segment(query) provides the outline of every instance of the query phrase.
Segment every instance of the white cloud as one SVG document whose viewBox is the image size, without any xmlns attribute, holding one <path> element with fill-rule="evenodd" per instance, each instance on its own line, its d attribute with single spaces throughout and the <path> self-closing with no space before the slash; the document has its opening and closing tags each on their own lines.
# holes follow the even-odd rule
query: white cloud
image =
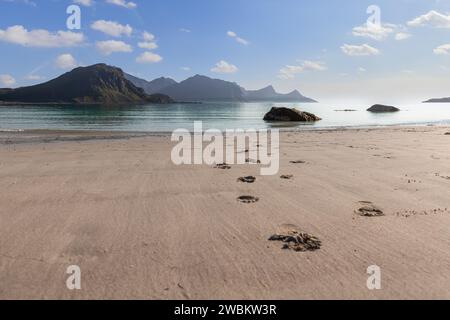
<svg viewBox="0 0 450 320">
<path fill-rule="evenodd" d="M 0 83 L 2 86 L 9 87 L 13 86 L 16 82 L 16 81 L 11 75 L 7 74 L 1 74 L 0 77 Z"/>
<path fill-rule="evenodd" d="M 181 70 L 185 71 L 189 71 L 192 69 L 189 67 L 181 67 Z"/>
<path fill-rule="evenodd" d="M 123 35 L 129 36 L 133 33 L 133 28 L 129 25 L 123 25 L 119 23 L 112 21 L 99 20 L 92 23 L 91 28 L 98 31 L 102 32 L 108 35 L 116 37 L 120 37 Z"/>
<path fill-rule="evenodd" d="M 2 1 L 8 2 L 21 3 L 35 7 L 38 5 L 33 1 L 29 0 L 4 0 Z"/>
<path fill-rule="evenodd" d="M 136 62 L 141 63 L 157 63 L 161 61 L 162 61 L 163 58 L 159 55 L 151 52 L 145 52 L 136 58 Z"/>
<path fill-rule="evenodd" d="M 361 67 L 360 67 L 357 69 L 359 70 L 357 71 L 362 73 L 367 71 L 365 68 Z"/>
<path fill-rule="evenodd" d="M 21 25 L 10 26 L 5 30 L 0 29 L 0 41 L 12 43 L 28 47 L 70 47 L 79 45 L 84 42 L 84 35 L 81 33 L 77 33 L 69 31 L 58 31 L 53 33 L 43 29 L 38 29 L 29 31 Z"/>
<path fill-rule="evenodd" d="M 433 10 L 425 14 L 420 16 L 408 22 L 408 26 L 415 27 L 425 26 L 429 26 L 437 28 L 450 28 L 450 15 L 445 15 Z"/>
<path fill-rule="evenodd" d="M 72 69 L 78 66 L 78 65 L 75 58 L 70 54 L 62 54 L 58 56 L 55 62 L 56 66 L 61 69 Z"/>
<path fill-rule="evenodd" d="M 182 32 L 189 33 L 192 31 L 190 29 L 182 28 L 180 28 L 179 31 Z"/>
<path fill-rule="evenodd" d="M 450 53 L 450 44 L 445 44 L 438 47 L 433 50 L 434 54 L 439 55 L 449 55 Z"/>
<path fill-rule="evenodd" d="M 93 2 L 93 0 L 74 0 L 73 2 L 77 4 L 81 4 L 81 5 L 89 7 L 90 6 L 92 6 Z"/>
<path fill-rule="evenodd" d="M 355 27 L 352 32 L 354 36 L 364 37 L 369 38 L 380 41 L 385 40 L 391 34 L 395 31 L 396 25 L 390 24 L 377 25 L 368 23 L 361 26 Z"/>
<path fill-rule="evenodd" d="M 152 34 L 146 31 L 144 32 L 143 32 L 142 36 L 144 40 L 144 41 L 149 42 L 154 40 L 155 38 L 156 37 Z"/>
<path fill-rule="evenodd" d="M 227 62 L 223 60 L 220 60 L 211 70 L 211 72 L 218 73 L 228 73 L 226 74 L 236 73 L 238 70 L 238 68 L 234 65 Z"/>
<path fill-rule="evenodd" d="M 341 48 L 341 49 L 346 55 L 351 56 L 369 56 L 381 54 L 379 50 L 367 44 L 360 45 L 360 46 L 356 45 L 352 45 L 344 44 Z"/>
<path fill-rule="evenodd" d="M 101 53 L 105 55 L 109 55 L 115 52 L 132 52 L 133 50 L 131 46 L 121 41 L 111 40 L 107 40 L 109 41 L 100 41 L 95 44 L 97 48 Z"/>
<path fill-rule="evenodd" d="M 245 45 L 249 45 L 249 41 L 246 40 L 238 36 L 235 32 L 231 31 L 228 31 L 227 34 L 229 37 L 234 38 L 237 42 L 242 44 Z"/>
<path fill-rule="evenodd" d="M 158 47 L 158 45 L 154 42 L 140 42 L 139 41 L 138 46 L 141 48 L 150 50 L 157 49 Z"/>
<path fill-rule="evenodd" d="M 124 0 L 106 0 L 106 2 L 111 4 L 119 6 L 130 9 L 133 9 L 137 7 L 137 4 L 133 2 L 128 2 Z"/>
<path fill-rule="evenodd" d="M 28 74 L 30 75 L 25 76 L 25 80 L 32 81 L 36 81 L 45 79 L 45 77 L 37 75 L 32 74 Z"/>
<path fill-rule="evenodd" d="M 405 40 L 411 37 L 412 35 L 409 33 L 404 32 L 400 32 L 395 35 L 395 40 L 396 40 L 400 41 Z"/>
<path fill-rule="evenodd" d="M 148 32 L 143 32 L 142 37 L 144 40 L 143 42 L 139 42 L 138 45 L 139 47 L 144 49 L 153 50 L 158 48 L 158 45 L 154 42 L 155 38 L 156 37 L 152 34 Z"/>
<path fill-rule="evenodd" d="M 290 79 L 294 78 L 296 74 L 302 73 L 308 71 L 322 71 L 327 70 L 325 63 L 318 61 L 311 61 L 305 60 L 299 65 L 287 65 L 281 69 L 280 69 L 278 77 L 282 79 Z"/>
</svg>

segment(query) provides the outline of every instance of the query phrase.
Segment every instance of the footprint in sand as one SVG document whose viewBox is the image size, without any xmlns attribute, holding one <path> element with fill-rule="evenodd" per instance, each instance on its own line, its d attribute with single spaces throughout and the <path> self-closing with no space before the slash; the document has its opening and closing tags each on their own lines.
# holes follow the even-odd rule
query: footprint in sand
<svg viewBox="0 0 450 320">
<path fill-rule="evenodd" d="M 270 237 L 268 240 L 271 241 L 279 241 L 283 243 L 282 249 L 287 250 L 293 250 L 297 252 L 315 251 L 320 249 L 322 244 L 320 240 L 316 237 L 304 232 L 298 227 L 290 224 L 280 225 L 278 232 Z"/>
<path fill-rule="evenodd" d="M 239 202 L 248 204 L 255 203 L 259 201 L 259 198 L 257 197 L 245 195 L 237 198 L 237 199 Z"/>
<path fill-rule="evenodd" d="M 378 207 L 373 204 L 372 202 L 368 201 L 360 201 L 359 204 L 364 205 L 355 211 L 358 215 L 366 217 L 375 217 L 384 216 L 384 212 Z"/>
<path fill-rule="evenodd" d="M 442 175 L 439 173 L 435 173 L 435 176 L 438 177 L 439 177 L 446 180 L 450 180 L 450 176 Z"/>
<path fill-rule="evenodd" d="M 217 169 L 227 170 L 231 169 L 231 166 L 230 166 L 225 163 L 221 163 L 223 164 L 217 164 L 213 167 Z"/>
<path fill-rule="evenodd" d="M 252 176 L 245 176 L 247 177 L 242 177 L 238 178 L 237 182 L 250 183 L 254 183 L 256 181 L 256 177 Z"/>
<path fill-rule="evenodd" d="M 296 160 L 294 161 L 290 161 L 291 164 L 305 164 L 306 162 L 307 161 L 300 160 Z"/>
<path fill-rule="evenodd" d="M 292 175 L 281 175 L 280 178 L 282 179 L 289 180 L 293 179 L 294 176 Z"/>
<path fill-rule="evenodd" d="M 414 216 L 428 216 L 432 215 L 445 214 L 449 213 L 448 208 L 436 208 L 438 209 L 425 210 L 421 211 L 415 210 L 405 210 L 401 212 L 397 212 L 396 215 L 398 217 L 403 217 L 408 218 Z"/>
</svg>

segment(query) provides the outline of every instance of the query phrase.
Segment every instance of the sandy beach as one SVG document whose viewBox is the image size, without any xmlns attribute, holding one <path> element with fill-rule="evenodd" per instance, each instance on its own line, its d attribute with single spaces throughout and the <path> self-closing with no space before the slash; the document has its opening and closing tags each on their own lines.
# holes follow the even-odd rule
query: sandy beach
<svg viewBox="0 0 450 320">
<path fill-rule="evenodd" d="M 352 299 L 450 299 L 450 134 L 450 127 L 424 126 L 294 132 L 281 133 L 279 175 L 259 176 L 259 165 L 236 165 L 225 171 L 205 165 L 174 166 L 169 158 L 173 144 L 169 136 L 120 133 L 2 132 L 0 139 L 0 299 Z M 293 225 L 321 240 L 321 250 L 310 252 L 283 251 L 281 242 L 267 241 L 285 224 Z M 66 286 L 66 268 L 71 265 L 79 265 L 82 272 L 82 290 L 69 291 Z M 382 290 L 368 290 L 366 269 L 372 265 L 380 266 L 382 274 Z M 354 212 L 369 201 L 383 210 L 384 217 L 363 217 Z M 236 201 L 242 195 L 258 196 L 259 202 L 247 204 Z M 257 177 L 253 184 L 238 182 L 237 178 L 250 175 Z M 292 179 L 281 179 L 280 175 L 292 175 Z"/>
</svg>

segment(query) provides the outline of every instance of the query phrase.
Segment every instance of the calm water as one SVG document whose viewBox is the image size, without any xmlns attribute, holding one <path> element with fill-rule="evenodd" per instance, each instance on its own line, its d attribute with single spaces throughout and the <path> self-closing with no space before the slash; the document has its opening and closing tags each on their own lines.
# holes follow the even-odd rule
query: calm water
<svg viewBox="0 0 450 320">
<path fill-rule="evenodd" d="M 397 113 L 389 114 L 373 114 L 365 111 L 368 106 L 343 106 L 323 104 L 304 104 L 300 103 L 276 104 L 278 106 L 295 107 L 305 111 L 312 112 L 325 119 L 314 124 L 299 124 L 285 123 L 274 125 L 262 121 L 263 116 L 275 104 L 271 103 L 205 103 L 200 105 L 186 104 L 134 106 L 122 107 L 80 106 L 0 106 L 0 130 L 45 129 L 86 130 L 140 131 L 157 132 L 169 132 L 177 128 L 193 129 L 193 121 L 203 121 L 204 128 L 230 129 L 237 128 L 268 128 L 273 127 L 307 129 L 358 126 L 372 126 L 402 124 L 427 124 L 431 123 L 450 124 L 450 104 L 419 104 L 397 106 L 403 110 Z M 355 112 L 339 112 L 335 110 L 355 109 Z"/>
</svg>

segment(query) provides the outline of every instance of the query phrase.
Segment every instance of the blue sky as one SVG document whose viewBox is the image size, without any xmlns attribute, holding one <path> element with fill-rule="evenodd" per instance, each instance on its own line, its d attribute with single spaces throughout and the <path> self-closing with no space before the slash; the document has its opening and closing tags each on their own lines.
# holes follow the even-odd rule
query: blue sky
<svg viewBox="0 0 450 320">
<path fill-rule="evenodd" d="M 450 44 L 450 10 L 450 1 L 418 0 L 379 0 L 375 2 L 360 0 L 327 1 L 275 0 L 132 0 L 82 0 L 74 1 L 0 0 L 0 87 L 30 85 L 51 79 L 77 65 L 88 65 L 99 62 L 118 66 L 130 73 L 148 79 L 166 75 L 180 81 L 197 73 L 237 82 L 250 90 L 272 84 L 283 93 L 297 88 L 306 95 L 321 99 L 343 99 L 351 97 L 362 101 L 376 99 L 390 101 L 403 99 L 407 95 L 411 100 L 440 96 L 450 96 Z M 66 24 L 68 6 L 77 2 L 81 9 L 81 30 L 68 30 Z M 366 10 L 373 3 L 380 7 L 381 23 L 378 30 L 368 29 L 366 22 L 370 15 Z"/>
</svg>

